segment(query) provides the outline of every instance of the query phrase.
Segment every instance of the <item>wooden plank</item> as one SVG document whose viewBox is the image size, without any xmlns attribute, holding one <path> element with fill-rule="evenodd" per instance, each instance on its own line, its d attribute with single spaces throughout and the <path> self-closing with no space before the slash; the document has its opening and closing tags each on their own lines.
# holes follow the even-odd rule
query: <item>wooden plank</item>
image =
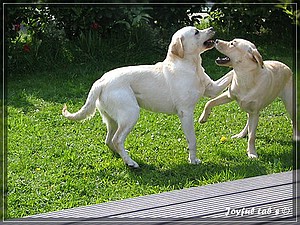
<svg viewBox="0 0 300 225">
<path fill-rule="evenodd" d="M 178 222 L 221 221 L 277 221 L 281 220 L 290 221 L 296 221 L 296 211 L 294 190 L 293 171 L 283 173 L 267 175 L 239 180 L 215 184 L 185 189 L 117 201 L 94 205 L 75 208 L 31 216 L 23 219 L 35 221 L 43 220 L 64 221 L 80 221 L 111 222 L 138 221 L 143 222 L 150 221 L 158 223 Z"/>
</svg>

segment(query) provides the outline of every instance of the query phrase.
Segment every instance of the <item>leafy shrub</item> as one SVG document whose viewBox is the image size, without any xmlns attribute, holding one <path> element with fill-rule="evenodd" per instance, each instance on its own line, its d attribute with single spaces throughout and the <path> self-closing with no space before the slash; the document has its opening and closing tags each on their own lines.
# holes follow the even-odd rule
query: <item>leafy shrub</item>
<svg viewBox="0 0 300 225">
<path fill-rule="evenodd" d="M 150 27 L 148 25 L 150 17 L 146 12 L 150 8 L 136 7 L 93 7 L 63 6 L 61 7 L 32 5 L 34 6 L 13 6 L 6 8 L 7 19 L 6 28 L 6 46 L 8 58 L 7 63 L 8 69 L 10 73 L 49 69 L 71 63 L 98 62 L 96 61 L 105 59 L 105 50 L 109 53 L 118 47 L 118 53 L 134 49 L 138 50 L 135 45 L 140 42 L 146 37 L 150 37 L 151 29 L 146 33 L 140 31 Z"/>
<path fill-rule="evenodd" d="M 68 40 L 63 29 L 59 29 L 57 26 L 56 21 L 50 13 L 48 7 L 29 7 L 12 7 L 7 10 L 8 20 L 6 24 L 6 49 L 8 58 L 7 63 L 8 69 L 10 73 L 17 72 L 31 71 L 40 69 L 44 70 L 52 67 L 59 63 L 59 65 L 67 62 L 71 62 L 73 58 L 68 47 Z"/>
<path fill-rule="evenodd" d="M 292 19 L 285 13 L 280 8 L 273 4 L 234 4 L 230 5 L 226 4 L 218 4 L 214 5 L 210 14 L 211 24 L 216 27 L 220 34 L 233 37 L 236 36 L 246 38 L 258 41 L 265 42 L 266 40 L 271 41 L 278 42 L 278 41 L 282 42 L 290 39 L 293 34 L 293 30 L 295 26 Z"/>
<path fill-rule="evenodd" d="M 141 6 L 114 6 L 114 7 L 95 5 L 64 5 L 59 6 L 49 5 L 5 5 L 4 9 L 5 15 L 5 47 L 7 55 L 7 63 L 9 74 L 38 70 L 47 70 L 75 63 L 100 63 L 105 64 L 106 61 L 117 60 L 122 64 L 152 62 L 155 58 L 164 57 L 171 36 L 175 31 L 186 25 L 195 25 L 195 21 L 190 19 L 187 14 L 199 13 L 208 5 L 202 4 L 194 5 L 166 5 L 155 5 L 145 7 Z M 211 10 L 210 17 L 203 20 L 195 26 L 202 29 L 212 25 L 218 32 L 218 36 L 231 38 L 235 36 L 248 38 L 254 41 L 292 44 L 290 40 L 293 35 L 296 11 L 287 4 L 277 8 L 273 5 L 221 4 L 214 4 Z"/>
</svg>

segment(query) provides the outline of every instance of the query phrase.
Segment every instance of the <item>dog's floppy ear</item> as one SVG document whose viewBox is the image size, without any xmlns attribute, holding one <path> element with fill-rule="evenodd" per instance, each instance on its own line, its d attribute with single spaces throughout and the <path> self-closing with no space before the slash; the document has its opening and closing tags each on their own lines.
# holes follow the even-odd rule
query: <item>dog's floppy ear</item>
<svg viewBox="0 0 300 225">
<path fill-rule="evenodd" d="M 252 56 L 254 61 L 256 61 L 261 67 L 262 69 L 264 66 L 263 60 L 261 55 L 256 48 L 249 47 L 251 48 L 249 48 L 249 52 Z"/>
<path fill-rule="evenodd" d="M 178 37 L 172 42 L 171 47 L 171 53 L 172 53 L 177 56 L 181 58 L 185 57 L 184 56 L 184 51 L 182 41 L 183 37 Z"/>
</svg>

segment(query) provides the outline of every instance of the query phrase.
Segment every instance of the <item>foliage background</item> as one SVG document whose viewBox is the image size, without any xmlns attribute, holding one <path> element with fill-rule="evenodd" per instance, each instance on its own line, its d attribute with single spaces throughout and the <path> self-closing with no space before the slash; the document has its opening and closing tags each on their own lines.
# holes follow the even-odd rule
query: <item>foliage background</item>
<svg viewBox="0 0 300 225">
<path fill-rule="evenodd" d="M 206 4 L 183 5 L 104 5 L 98 4 L 92 5 L 88 4 L 80 5 L 32 4 L 34 5 L 5 5 L 4 9 L 5 23 L 5 44 L 7 52 L 7 60 L 8 74 L 55 69 L 67 65 L 94 62 L 96 66 L 101 66 L 101 62 L 109 60 L 122 61 L 126 64 L 132 55 L 126 57 L 122 60 L 117 58 L 120 50 L 134 55 L 144 51 L 155 51 L 150 56 L 156 53 L 161 59 L 165 53 L 171 35 L 182 26 L 199 24 L 199 18 L 188 19 L 187 12 L 191 14 L 208 9 Z M 218 31 L 218 36 L 223 38 L 237 36 L 253 40 L 258 44 L 267 42 L 272 45 L 282 43 L 286 45 L 294 46 L 295 36 L 295 4 L 286 5 L 282 3 L 277 5 L 271 4 L 217 4 L 211 5 L 210 17 L 200 23 L 199 27 L 212 26 Z M 152 62 L 151 58 L 147 57 L 147 61 Z"/>
</svg>

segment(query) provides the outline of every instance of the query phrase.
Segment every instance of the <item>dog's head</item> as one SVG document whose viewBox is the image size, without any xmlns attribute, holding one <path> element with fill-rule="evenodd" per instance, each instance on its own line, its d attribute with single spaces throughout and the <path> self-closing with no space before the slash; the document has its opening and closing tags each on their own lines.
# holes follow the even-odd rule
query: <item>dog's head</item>
<svg viewBox="0 0 300 225">
<path fill-rule="evenodd" d="M 227 66 L 235 68 L 236 67 L 241 65 L 241 66 L 245 67 L 260 66 L 262 69 L 264 65 L 262 57 L 253 43 L 243 39 L 235 39 L 231 41 L 226 42 L 228 41 L 216 40 L 215 42 L 215 46 L 218 51 L 225 55 L 225 57 L 220 58 L 219 56 L 216 60 L 216 63 L 221 66 Z"/>
<path fill-rule="evenodd" d="M 213 28 L 203 29 L 205 30 L 200 30 L 194 27 L 189 26 L 181 29 L 176 32 L 173 36 L 171 42 L 169 46 L 169 53 L 181 58 L 185 58 L 185 55 L 194 55 L 199 54 L 205 51 L 214 47 L 214 42 L 211 38 L 214 36 L 215 32 Z"/>
</svg>

